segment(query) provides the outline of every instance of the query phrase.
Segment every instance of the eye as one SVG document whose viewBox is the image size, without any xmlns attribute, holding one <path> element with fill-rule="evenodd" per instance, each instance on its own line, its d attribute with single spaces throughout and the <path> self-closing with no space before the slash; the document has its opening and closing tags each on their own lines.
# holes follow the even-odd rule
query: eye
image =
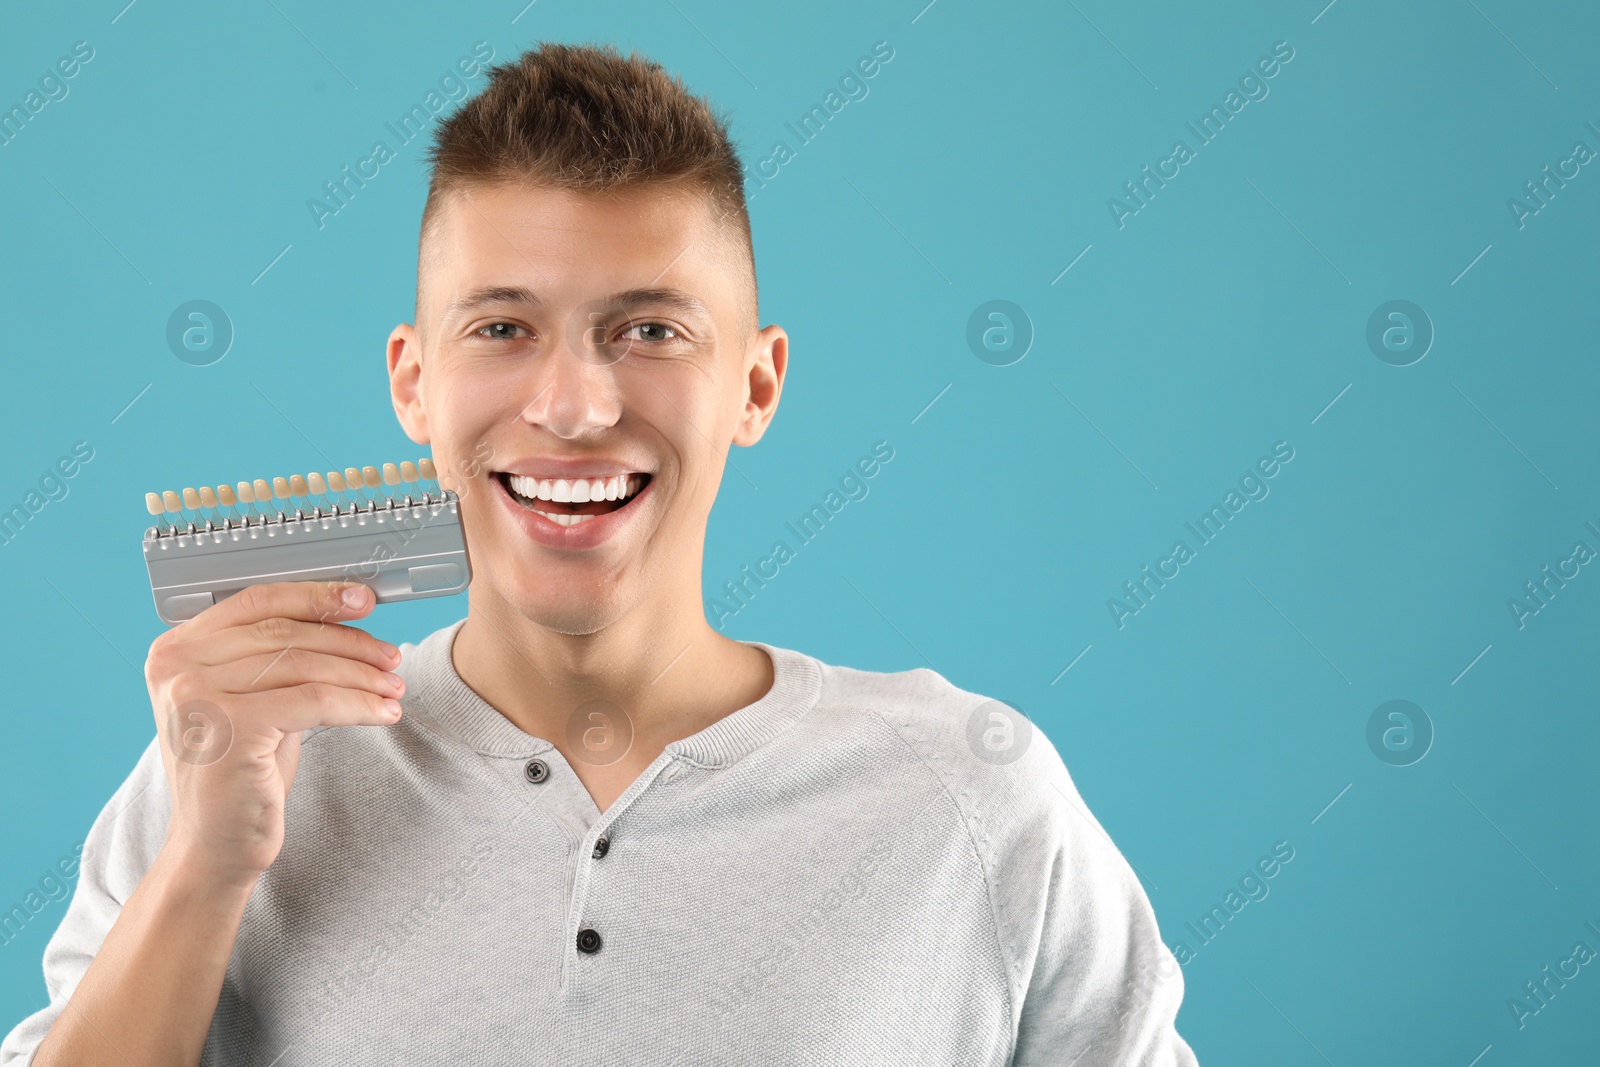
<svg viewBox="0 0 1600 1067">
<path fill-rule="evenodd" d="M 474 331 L 474 335 L 493 340 L 507 340 L 516 339 L 513 332 L 524 328 L 514 323 L 504 322 L 494 322 Z"/>
<path fill-rule="evenodd" d="M 629 327 L 624 333 L 623 338 L 627 340 L 637 340 L 651 342 L 660 342 L 679 338 L 678 332 L 674 327 L 658 322 L 642 322 Z M 643 336 L 636 338 L 631 336 L 637 330 L 655 331 L 655 336 Z M 661 330 L 671 334 L 670 338 L 660 335 Z"/>
</svg>

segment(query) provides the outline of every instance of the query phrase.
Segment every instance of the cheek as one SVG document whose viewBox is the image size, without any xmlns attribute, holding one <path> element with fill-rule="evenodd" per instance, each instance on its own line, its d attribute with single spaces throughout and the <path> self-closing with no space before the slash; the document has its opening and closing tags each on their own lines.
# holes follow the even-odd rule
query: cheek
<svg viewBox="0 0 1600 1067">
<path fill-rule="evenodd" d="M 472 453 L 475 440 L 494 436 L 519 416 L 521 408 L 520 393 L 513 378 L 506 374 L 479 373 L 458 374 L 435 381 L 424 397 L 430 423 L 436 430 L 437 436 L 446 439 L 452 447 Z"/>
<path fill-rule="evenodd" d="M 623 410 L 639 423 L 648 425 L 675 457 L 689 488 L 708 467 L 721 465 L 733 431 L 738 400 L 731 392 L 726 382 L 718 381 L 698 366 L 682 364 L 670 367 L 647 368 L 623 381 Z"/>
<path fill-rule="evenodd" d="M 465 499 L 476 490 L 481 475 L 494 468 L 495 445 L 505 439 L 502 425 L 517 416 L 514 406 L 508 411 L 508 393 L 480 380 L 470 381 L 458 377 L 435 380 L 425 391 L 423 398 L 428 418 L 433 458 L 445 486 L 455 491 L 468 508 L 474 505 Z"/>
</svg>

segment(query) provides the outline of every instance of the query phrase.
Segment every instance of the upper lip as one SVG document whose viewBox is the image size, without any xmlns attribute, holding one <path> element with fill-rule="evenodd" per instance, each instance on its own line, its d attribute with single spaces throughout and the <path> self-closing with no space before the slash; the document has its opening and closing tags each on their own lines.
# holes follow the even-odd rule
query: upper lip
<svg viewBox="0 0 1600 1067">
<path fill-rule="evenodd" d="M 610 478 L 626 474 L 646 474 L 650 472 L 640 465 L 610 458 L 540 456 L 513 461 L 500 468 L 497 472 L 540 480 Z"/>
</svg>

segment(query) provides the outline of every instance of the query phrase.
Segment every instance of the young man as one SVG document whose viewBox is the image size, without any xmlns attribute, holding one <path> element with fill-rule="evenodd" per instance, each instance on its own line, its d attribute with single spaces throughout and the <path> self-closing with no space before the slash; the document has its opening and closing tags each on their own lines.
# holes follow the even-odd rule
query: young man
<svg viewBox="0 0 1600 1067">
<path fill-rule="evenodd" d="M 653 63 L 606 49 L 546 45 L 492 71 L 489 86 L 439 127 L 420 243 L 416 321 L 390 334 L 388 363 L 395 413 L 459 494 L 474 572 L 466 618 L 398 651 L 349 624 L 372 608 L 359 584 L 258 585 L 158 637 L 146 665 L 158 736 L 90 830 L 74 897 L 44 956 L 51 1002 L 5 1039 L 0 1064 L 558 1063 L 562 1064 L 1191 1065 L 1196 1060 L 1173 1026 L 1184 984 L 1137 879 L 1079 797 L 1055 748 L 1014 712 L 922 669 L 887 675 L 828 665 L 797 651 L 721 637 L 702 613 L 701 566 L 705 527 L 730 446 L 756 444 L 775 414 L 789 359 L 784 330 L 758 326 L 754 265 L 738 160 L 722 120 Z"/>
</svg>

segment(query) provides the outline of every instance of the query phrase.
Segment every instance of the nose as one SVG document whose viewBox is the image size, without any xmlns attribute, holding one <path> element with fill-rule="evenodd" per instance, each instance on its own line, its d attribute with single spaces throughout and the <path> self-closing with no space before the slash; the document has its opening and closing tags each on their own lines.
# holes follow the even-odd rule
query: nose
<svg viewBox="0 0 1600 1067">
<path fill-rule="evenodd" d="M 570 331 L 567 336 L 551 337 L 551 343 L 534 359 L 528 388 L 532 395 L 522 408 L 521 417 L 527 424 L 542 427 L 561 439 L 578 439 L 596 430 L 615 426 L 620 416 L 621 406 L 619 390 L 611 366 L 594 356 L 587 335 Z"/>
</svg>

